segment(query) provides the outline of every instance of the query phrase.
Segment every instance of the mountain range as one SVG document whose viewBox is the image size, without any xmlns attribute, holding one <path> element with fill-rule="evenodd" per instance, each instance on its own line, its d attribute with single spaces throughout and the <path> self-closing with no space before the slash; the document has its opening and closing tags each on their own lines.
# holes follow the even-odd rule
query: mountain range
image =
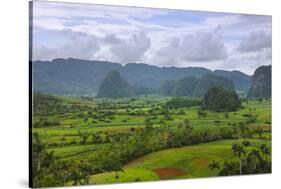
<svg viewBox="0 0 281 189">
<path fill-rule="evenodd" d="M 73 58 L 65 59 L 58 58 L 51 61 L 32 61 L 33 86 L 33 90 L 46 93 L 58 95 L 81 96 L 96 96 L 100 85 L 102 81 L 109 72 L 114 71 L 118 71 L 122 77 L 127 81 L 130 86 L 138 88 L 151 89 L 158 89 L 167 81 L 177 81 L 188 76 L 198 78 L 209 74 L 226 78 L 233 82 L 235 90 L 246 92 L 250 88 L 251 82 L 251 76 L 250 76 L 239 71 L 234 71 L 218 70 L 212 71 L 208 69 L 200 67 L 186 67 L 182 68 L 176 67 L 159 67 L 141 63 L 129 63 L 125 65 L 106 61 L 98 61 L 74 59 Z"/>
</svg>

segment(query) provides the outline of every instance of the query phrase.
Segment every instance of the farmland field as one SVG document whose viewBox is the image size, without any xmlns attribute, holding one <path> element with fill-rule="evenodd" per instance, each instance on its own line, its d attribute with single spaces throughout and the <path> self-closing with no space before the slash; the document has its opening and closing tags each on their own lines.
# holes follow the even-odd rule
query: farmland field
<svg viewBox="0 0 281 189">
<path fill-rule="evenodd" d="M 215 171 L 211 171 L 208 167 L 208 164 L 213 160 L 223 163 L 223 161 L 233 159 L 233 156 L 230 150 L 229 150 L 232 143 L 242 142 L 242 140 L 221 140 L 223 141 L 214 142 L 203 144 L 194 145 L 186 147 L 176 148 L 164 150 L 147 155 L 141 158 L 135 160 L 131 162 L 124 166 L 124 172 L 121 172 L 119 177 L 118 182 L 147 181 L 155 180 L 172 179 L 193 178 L 217 176 L 219 172 Z M 113 173 L 101 173 L 91 177 L 91 184 L 99 184 L 112 183 L 116 182 L 116 180 Z M 258 140 L 250 140 L 252 146 L 247 150 L 251 151 L 250 150 L 258 147 L 262 142 Z M 158 172 L 166 168 L 168 170 L 162 175 Z M 173 174 L 173 170 L 180 171 L 181 175 Z M 271 145 L 269 141 L 265 141 L 266 145 Z"/>
<path fill-rule="evenodd" d="M 41 142 L 45 145 L 47 153 L 51 153 L 58 162 L 63 162 L 69 165 L 64 175 L 70 175 L 82 164 L 93 166 L 84 184 L 94 184 L 124 182 L 131 182 L 155 180 L 189 178 L 219 176 L 220 169 L 210 169 L 209 165 L 213 160 L 222 167 L 226 161 L 239 161 L 240 157 L 234 155 L 231 148 L 233 144 L 240 144 L 247 140 L 250 144 L 246 149 L 246 155 L 264 144 L 271 149 L 271 100 L 254 100 L 244 101 L 241 108 L 237 111 L 227 112 L 217 112 L 205 110 L 203 117 L 199 113 L 201 107 L 197 105 L 180 108 L 172 108 L 167 110 L 162 107 L 174 97 L 150 96 L 142 96 L 133 98 L 109 99 L 61 97 L 47 97 L 39 102 L 43 108 L 37 111 L 33 117 L 33 128 L 32 132 L 38 134 Z M 68 185 L 79 184 L 75 180 L 66 178 L 62 185 Z M 190 141 L 181 140 L 190 137 Z M 77 180 L 83 182 L 84 177 Z M 236 175 L 235 171 L 229 175 Z M 191 130 L 183 130 L 187 127 Z M 147 136 L 142 136 L 145 132 Z"/>
</svg>

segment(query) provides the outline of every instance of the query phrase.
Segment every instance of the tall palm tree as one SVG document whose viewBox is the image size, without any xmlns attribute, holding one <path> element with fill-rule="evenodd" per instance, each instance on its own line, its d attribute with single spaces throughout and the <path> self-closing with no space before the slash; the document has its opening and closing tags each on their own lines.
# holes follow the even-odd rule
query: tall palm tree
<svg viewBox="0 0 281 189">
<path fill-rule="evenodd" d="M 242 143 L 245 148 L 246 150 L 249 145 L 250 147 L 250 142 L 248 140 L 244 140 Z M 246 162 L 245 162 L 247 166 L 247 157 L 245 157 Z M 246 151 L 245 155 L 247 153 Z"/>
<path fill-rule="evenodd" d="M 63 185 L 65 185 L 65 183 L 70 174 L 69 175 L 68 168 L 69 166 L 66 161 L 58 161 L 58 165 L 59 163 L 58 168 L 60 170 L 61 170 L 63 181 Z"/>
<path fill-rule="evenodd" d="M 265 144 L 261 144 L 260 149 L 266 160 L 267 160 L 268 155 L 270 155 L 270 150 Z"/>
<path fill-rule="evenodd" d="M 233 154 L 239 158 L 240 160 L 240 176 L 242 173 L 242 157 L 245 156 L 246 153 L 243 146 L 242 145 L 234 144 L 233 143 L 232 148 Z"/>
<path fill-rule="evenodd" d="M 74 182 L 73 181 L 73 186 L 77 186 L 83 184 L 81 181 L 82 177 L 81 173 L 77 170 L 73 170 L 71 173 L 71 177 Z"/>
<path fill-rule="evenodd" d="M 261 159 L 260 151 L 256 149 L 253 149 L 250 153 L 249 155 L 251 155 L 257 158 L 257 159 Z"/>
<path fill-rule="evenodd" d="M 89 163 L 86 163 L 82 162 L 82 163 L 79 167 L 79 169 L 81 173 L 81 175 L 84 180 L 84 184 L 89 184 L 90 176 L 92 172 L 93 168 L 92 167 Z"/>
</svg>

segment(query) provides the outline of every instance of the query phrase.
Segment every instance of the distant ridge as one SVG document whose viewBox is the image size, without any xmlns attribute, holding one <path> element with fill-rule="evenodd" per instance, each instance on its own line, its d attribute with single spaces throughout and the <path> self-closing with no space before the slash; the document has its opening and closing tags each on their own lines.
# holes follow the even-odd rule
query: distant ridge
<svg viewBox="0 0 281 189">
<path fill-rule="evenodd" d="M 36 91 L 58 95 L 81 96 L 96 96 L 100 85 L 106 74 L 112 71 L 118 71 L 121 75 L 128 83 L 131 87 L 142 87 L 152 89 L 159 88 L 165 81 L 170 80 L 176 81 L 184 78 L 188 76 L 199 78 L 207 74 L 222 76 L 233 81 L 236 90 L 248 91 L 250 84 L 251 78 L 252 77 L 241 72 L 235 71 L 228 71 L 220 70 L 212 72 L 211 70 L 200 67 L 186 67 L 182 68 L 174 67 L 159 67 L 142 63 L 129 63 L 123 66 L 120 64 L 107 61 L 83 60 L 71 58 L 67 59 L 58 58 L 51 61 L 33 61 L 33 89 Z"/>
</svg>

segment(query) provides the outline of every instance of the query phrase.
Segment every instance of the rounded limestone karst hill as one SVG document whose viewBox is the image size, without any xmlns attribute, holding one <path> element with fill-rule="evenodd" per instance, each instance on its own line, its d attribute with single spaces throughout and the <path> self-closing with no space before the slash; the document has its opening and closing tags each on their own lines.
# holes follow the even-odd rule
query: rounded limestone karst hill
<svg viewBox="0 0 281 189">
<path fill-rule="evenodd" d="M 247 97 L 250 98 L 271 98 L 271 89 L 272 91 L 271 82 L 271 71 L 271 65 L 267 66 L 262 66 L 256 69 L 252 78 L 252 83 L 249 91 Z"/>
<path fill-rule="evenodd" d="M 123 79 L 118 71 L 112 71 L 108 73 L 107 73 L 100 85 L 98 92 L 97 97 L 102 98 L 116 98 L 129 97 L 134 95 L 134 93 L 131 87 L 126 80 Z"/>
<path fill-rule="evenodd" d="M 202 106 L 203 109 L 212 110 L 212 111 L 221 112 L 235 111 L 241 107 L 241 101 L 240 101 L 238 96 L 235 92 L 234 90 L 229 89 L 222 86 L 216 86 L 211 88 L 210 88 L 204 96 Z"/>
</svg>

